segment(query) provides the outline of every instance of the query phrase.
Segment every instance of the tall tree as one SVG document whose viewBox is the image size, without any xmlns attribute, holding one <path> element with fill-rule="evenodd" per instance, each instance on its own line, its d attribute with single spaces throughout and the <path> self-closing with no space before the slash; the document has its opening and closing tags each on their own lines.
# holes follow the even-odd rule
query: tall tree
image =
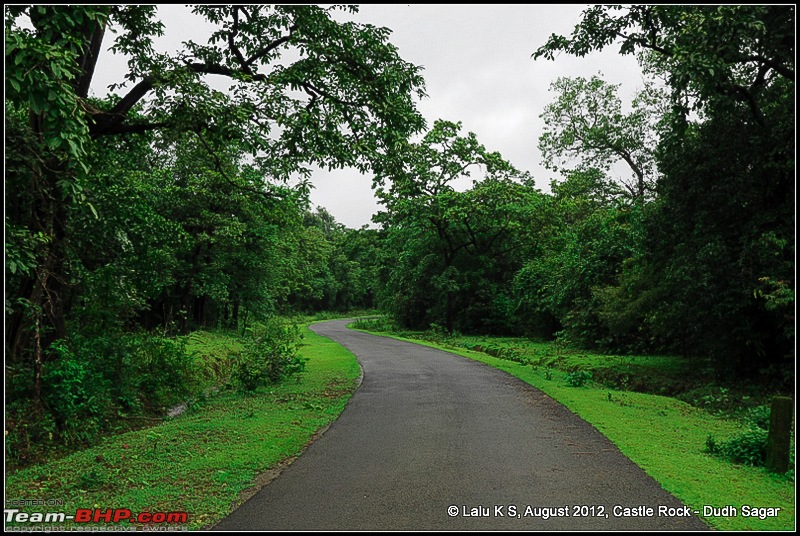
<svg viewBox="0 0 800 536">
<path fill-rule="evenodd" d="M 633 305 L 650 309 L 639 317 L 648 318 L 654 330 L 673 341 L 673 346 L 695 355 L 713 357 L 721 371 L 752 373 L 777 365 L 790 367 L 793 335 L 795 151 L 794 44 L 795 6 L 595 6 L 588 9 L 570 37 L 553 35 L 534 55 L 552 59 L 557 50 L 582 55 L 617 42 L 622 54 L 638 53 L 650 71 L 661 75 L 671 89 L 670 123 L 655 151 L 661 175 L 657 186 L 658 200 L 647 223 L 645 260 L 624 277 L 632 277 L 623 286 L 633 289 L 651 286 L 651 299 Z"/>
<path fill-rule="evenodd" d="M 543 211 L 545 215 L 536 254 L 527 259 L 524 266 L 515 274 L 514 285 L 524 329 L 534 334 L 551 338 L 559 330 L 570 342 L 588 346 L 611 346 L 614 342 L 600 317 L 597 288 L 607 285 L 615 285 L 625 262 L 637 255 L 640 245 L 642 206 L 627 199 L 619 187 L 597 169 L 586 169 L 572 172 L 563 182 L 552 181 L 552 196 L 547 196 Z"/>
<path fill-rule="evenodd" d="M 460 135 L 461 124 L 437 120 L 421 142 L 410 145 L 404 153 L 404 169 L 389 176 L 377 176 L 379 197 L 386 210 L 375 219 L 385 226 L 387 253 L 390 257 L 384 300 L 403 324 L 423 328 L 434 322 L 451 331 L 456 328 L 485 329 L 491 323 L 508 325 L 508 318 L 491 318 L 507 316 L 509 309 L 498 315 L 497 301 L 508 300 L 506 288 L 535 227 L 535 201 L 539 194 L 531 184 L 529 175 L 516 169 L 498 153 L 486 151 L 473 133 Z M 473 181 L 473 188 L 463 192 L 457 191 L 452 183 L 479 170 L 484 176 Z"/>
<path fill-rule="evenodd" d="M 794 43 L 795 7 L 788 5 L 733 6 L 594 6 L 587 9 L 570 37 L 553 34 L 534 54 L 535 58 L 553 59 L 560 50 L 580 57 L 618 42 L 620 54 L 654 53 L 664 72 L 676 105 L 682 105 L 684 111 L 701 110 L 711 101 L 723 96 L 741 103 L 751 111 L 753 120 L 763 122 L 762 114 L 769 99 L 769 86 L 794 81 Z"/>
<path fill-rule="evenodd" d="M 590 79 L 561 77 L 551 84 L 551 91 L 557 92 L 555 101 L 546 106 L 541 116 L 545 123 L 545 130 L 538 142 L 546 165 L 567 175 L 573 168 L 564 166 L 577 161 L 577 169 L 597 168 L 609 171 L 614 164 L 621 161 L 631 170 L 633 180 L 621 181 L 631 196 L 643 199 L 653 188 L 655 181 L 655 159 L 651 149 L 655 143 L 654 117 L 648 107 L 652 101 L 646 97 L 651 93 L 643 91 L 633 100 L 631 113 L 622 112 L 622 103 L 617 95 L 618 85 L 608 84 L 596 75 Z"/>
<path fill-rule="evenodd" d="M 6 219 L 7 233 L 15 238 L 9 249 L 20 262 L 12 265 L 6 323 L 6 349 L 11 358 L 31 358 L 38 387 L 49 344 L 65 335 L 70 277 L 64 264 L 70 244 L 67 221 L 73 206 L 94 213 L 85 193 L 94 185 L 89 164 L 101 138 L 157 134 L 166 144 L 190 135 L 216 160 L 220 178 L 239 188 L 218 152 L 236 139 L 241 152 L 250 156 L 265 178 L 284 181 L 295 174 L 306 175 L 311 164 L 333 167 L 349 165 L 365 170 L 424 124 L 414 105 L 414 98 L 423 95 L 420 69 L 402 60 L 388 40 L 389 30 L 368 25 L 337 22 L 331 12 L 341 8 L 306 5 L 195 6 L 192 12 L 217 27 L 206 44 L 187 41 L 182 50 L 169 54 L 155 51 L 152 40 L 164 31 L 155 6 L 9 6 L 6 10 L 6 108 L 12 134 L 5 143 L 13 165 L 7 178 L 7 199 L 13 202 Z M 116 33 L 110 49 L 129 57 L 127 72 L 104 100 L 88 97 L 106 34 Z M 209 81 L 212 76 L 225 77 L 231 85 L 227 94 L 213 89 Z M 276 194 L 258 184 L 249 188 L 268 198 Z"/>
</svg>

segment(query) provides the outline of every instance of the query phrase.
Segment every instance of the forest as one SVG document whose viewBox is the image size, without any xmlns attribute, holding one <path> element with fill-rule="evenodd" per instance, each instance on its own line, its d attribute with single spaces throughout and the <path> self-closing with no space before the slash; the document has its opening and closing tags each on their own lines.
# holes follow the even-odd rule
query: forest
<svg viewBox="0 0 800 536">
<path fill-rule="evenodd" d="M 248 390 L 290 376 L 304 367 L 292 352 L 295 335 L 279 318 L 317 312 L 380 311 L 401 328 L 528 337 L 610 352 L 681 355 L 714 370 L 720 381 L 750 380 L 794 392 L 795 299 L 795 6 L 591 6 L 570 36 L 553 35 L 532 54 L 531 61 L 557 61 L 559 53 L 580 56 L 611 46 L 636 57 L 650 81 L 629 107 L 603 78 L 561 78 L 553 83 L 554 101 L 540 104 L 546 128 L 538 143 L 546 165 L 561 176 L 546 191 L 536 186 L 535 178 L 480 142 L 456 120 L 425 121 L 415 103 L 426 95 L 422 70 L 401 58 L 384 28 L 336 21 L 332 8 L 309 5 L 195 6 L 193 10 L 218 28 L 207 44 L 190 42 L 170 56 L 156 51 L 152 41 L 164 31 L 155 5 L 13 6 L 5 7 L 5 328 L 6 456 L 15 463 L 29 462 L 38 445 L 88 445 L 122 420 L 155 415 L 193 395 L 201 384 L 186 351 L 186 336 L 202 330 L 235 333 L 246 345 L 231 374 Z M 311 167 L 347 168 L 370 177 L 381 208 L 370 227 L 348 229 L 323 208 L 310 208 Z M 107 47 L 128 58 L 126 75 L 104 99 L 89 96 L 97 61 Z M 629 179 L 613 180 L 611 168 L 622 165 Z M 474 182 L 461 192 L 452 185 L 467 176 Z M 225 79 L 225 92 L 210 82 Z"/>
</svg>

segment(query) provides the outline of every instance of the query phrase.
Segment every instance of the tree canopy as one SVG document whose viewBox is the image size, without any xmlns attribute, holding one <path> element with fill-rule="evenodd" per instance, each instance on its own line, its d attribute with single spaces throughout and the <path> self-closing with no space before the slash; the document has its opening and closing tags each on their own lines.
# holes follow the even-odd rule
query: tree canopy
<svg viewBox="0 0 800 536">
<path fill-rule="evenodd" d="M 583 78 L 560 78 L 551 85 L 551 89 L 557 93 L 556 101 L 546 106 L 541 116 L 545 123 L 545 130 L 538 143 L 545 163 L 550 167 L 568 174 L 571 169 L 558 167 L 576 159 L 578 168 L 594 167 L 609 171 L 614 163 L 623 162 L 633 175 L 632 180 L 621 181 L 632 197 L 644 198 L 653 189 L 655 182 L 655 160 L 651 149 L 655 142 L 655 119 L 648 107 L 647 93 L 643 92 L 633 101 L 633 110 L 626 115 L 622 110 L 622 104 L 616 93 L 617 86 L 609 85 L 597 75 L 588 80 Z"/>
<path fill-rule="evenodd" d="M 557 51 L 580 55 L 618 43 L 621 54 L 638 54 L 649 73 L 662 77 L 671 91 L 671 107 L 654 154 L 661 174 L 656 187 L 658 197 L 643 225 L 647 233 L 644 254 L 622 277 L 622 288 L 647 288 L 649 304 L 629 293 L 630 313 L 636 308 L 640 320 L 684 352 L 713 356 L 720 367 L 736 372 L 764 370 L 790 357 L 793 336 L 794 270 L 794 121 L 794 37 L 795 15 L 794 6 L 594 6 L 588 9 L 570 37 L 553 35 L 533 56 L 552 60 Z"/>
<path fill-rule="evenodd" d="M 85 443 L 121 416 L 157 411 L 199 389 L 183 340 L 198 329 L 220 329 L 245 338 L 235 374 L 250 390 L 303 369 L 292 357 L 293 337 L 273 317 L 294 312 L 379 307 L 404 328 L 556 338 L 566 344 L 611 351 L 680 353 L 719 374 L 784 381 L 793 376 L 795 277 L 795 183 L 794 6 L 590 6 L 570 36 L 552 35 L 532 56 L 554 61 L 558 52 L 581 55 L 613 45 L 638 58 L 649 81 L 628 106 L 602 77 L 562 77 L 552 83 L 553 101 L 541 104 L 543 164 L 560 174 L 547 193 L 538 189 L 532 176 L 480 142 L 457 121 L 438 120 L 428 127 L 415 106 L 425 94 L 421 68 L 402 60 L 387 28 L 338 20 L 337 11 L 357 12 L 357 7 L 302 5 L 197 5 L 191 11 L 214 28 L 207 42 L 186 41 L 179 50 L 157 51 L 155 41 L 165 30 L 156 5 L 13 5 L 5 8 L 6 77 L 5 120 L 7 425 L 15 451 L 38 442 Z M 311 208 L 308 179 L 311 168 L 347 168 L 370 175 L 382 210 L 372 218 L 378 228 L 348 229 L 323 207 Z M 98 59 L 110 49 L 126 59 L 126 73 L 102 97 L 92 96 Z M 282 369 L 263 368 L 266 355 L 281 362 Z M 631 172 L 620 181 L 614 177 L 621 165 Z"/>
<path fill-rule="evenodd" d="M 146 326 L 178 320 L 183 329 L 231 315 L 236 319 L 241 308 L 269 311 L 294 291 L 279 289 L 298 272 L 279 253 L 283 247 L 302 256 L 312 251 L 281 234 L 300 225 L 308 185 L 290 186 L 289 178 L 307 176 L 311 165 L 367 170 L 394 155 L 394 148 L 425 125 L 414 104 L 424 93 L 420 68 L 402 60 L 388 40 L 389 30 L 366 24 L 336 21 L 332 13 L 345 7 L 302 5 L 195 6 L 191 10 L 216 28 L 206 44 L 187 40 L 180 51 L 157 52 L 153 40 L 165 31 L 155 6 L 51 6 L 8 6 L 5 11 L 6 67 L 6 228 L 7 282 L 6 349 L 11 361 L 33 371 L 35 400 L 42 401 L 41 384 L 46 362 L 55 358 L 51 345 L 67 337 L 74 325 L 86 327 L 90 310 L 120 325 L 139 322 Z M 127 72 L 104 98 L 89 97 L 97 63 L 105 47 L 127 58 Z M 211 78 L 227 79 L 227 91 L 217 90 Z M 101 295 L 108 305 L 95 303 Z"/>
</svg>

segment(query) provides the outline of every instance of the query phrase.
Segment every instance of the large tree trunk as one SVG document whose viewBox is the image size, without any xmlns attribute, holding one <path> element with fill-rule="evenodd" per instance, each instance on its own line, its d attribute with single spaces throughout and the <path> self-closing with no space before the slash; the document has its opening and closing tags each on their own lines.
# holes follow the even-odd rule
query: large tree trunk
<svg viewBox="0 0 800 536">
<path fill-rule="evenodd" d="M 10 361 L 32 363 L 34 381 L 33 389 L 35 410 L 42 409 L 42 382 L 46 361 L 52 357 L 49 350 L 53 342 L 66 336 L 68 276 L 66 271 L 67 235 L 67 209 L 75 200 L 65 192 L 64 185 L 75 181 L 74 173 L 64 155 L 51 153 L 46 144 L 48 136 L 52 136 L 53 125 L 45 114 L 31 112 L 29 122 L 32 144 L 30 150 L 35 157 L 29 177 L 31 196 L 25 206 L 14 212 L 15 224 L 29 229 L 32 234 L 46 237 L 47 241 L 39 247 L 37 254 L 39 262 L 32 275 L 24 279 L 18 287 L 18 293 L 8 298 L 16 308 L 6 319 L 6 351 Z M 77 97 L 82 100 L 87 97 L 104 34 L 105 24 L 87 19 L 86 25 L 77 31 L 75 37 L 83 43 L 82 52 L 76 60 L 80 75 L 70 82 Z M 51 14 L 47 10 L 74 9 L 62 6 L 45 7 L 45 12 L 31 11 L 31 21 L 36 29 L 46 35 L 41 25 L 46 24 Z M 86 113 L 79 107 L 73 113 Z M 52 36 L 55 41 L 63 36 Z"/>
<path fill-rule="evenodd" d="M 58 170 L 59 163 L 49 161 L 48 171 L 41 173 L 34 172 L 31 177 L 38 193 L 33 203 L 29 227 L 34 234 L 40 233 L 48 239 L 39 252 L 40 264 L 33 270 L 33 276 L 22 281 L 17 298 L 24 300 L 25 305 L 19 305 L 6 319 L 6 348 L 10 362 L 31 360 L 34 377 L 34 402 L 40 406 L 42 402 L 42 380 L 45 363 L 50 357 L 48 350 L 53 342 L 66 336 L 65 305 L 67 287 L 65 269 L 66 235 L 66 204 L 57 188 L 58 181 L 67 174 L 66 170 Z"/>
</svg>

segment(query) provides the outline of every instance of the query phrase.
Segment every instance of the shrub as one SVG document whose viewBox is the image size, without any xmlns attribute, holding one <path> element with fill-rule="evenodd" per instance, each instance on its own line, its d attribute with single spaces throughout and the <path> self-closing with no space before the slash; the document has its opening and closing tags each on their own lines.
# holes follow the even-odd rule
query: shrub
<svg viewBox="0 0 800 536">
<path fill-rule="evenodd" d="M 235 375 L 242 387 L 246 390 L 251 391 L 261 386 L 280 382 L 303 372 L 307 360 L 299 355 L 297 349 L 300 338 L 298 327 L 294 325 L 286 325 L 277 320 L 271 320 L 264 324 L 260 324 L 248 329 L 245 346 L 238 356 Z"/>
<path fill-rule="evenodd" d="M 580 387 L 584 386 L 586 382 L 592 379 L 592 372 L 579 370 L 579 371 L 570 372 L 566 376 L 566 380 L 569 385 L 575 387 Z"/>
<path fill-rule="evenodd" d="M 369 331 L 380 332 L 390 332 L 395 331 L 398 329 L 388 317 L 382 316 L 381 317 L 371 318 L 366 318 L 358 319 L 350 325 L 351 328 Z"/>
<path fill-rule="evenodd" d="M 55 422 L 59 441 L 67 445 L 78 444 L 87 444 L 97 439 L 101 431 L 107 427 L 113 415 L 114 404 L 111 393 L 111 382 L 99 372 L 90 355 L 72 348 L 62 339 L 51 345 L 57 357 L 45 367 L 42 379 L 44 401 Z"/>
<path fill-rule="evenodd" d="M 5 451 L 7 464 L 10 466 L 38 461 L 39 445 L 50 446 L 58 439 L 58 429 L 52 414 L 46 411 L 40 412 L 35 410 L 31 401 L 22 399 L 8 401 L 5 409 L 6 421 Z"/>
<path fill-rule="evenodd" d="M 183 402 L 195 395 L 202 389 L 201 372 L 195 364 L 194 358 L 186 350 L 186 338 L 173 339 L 142 334 L 130 338 L 133 346 L 127 354 L 126 367 L 133 376 L 136 392 L 140 398 L 141 404 L 159 410 L 166 409 Z"/>
<path fill-rule="evenodd" d="M 424 334 L 424 339 L 425 339 L 438 344 L 453 344 L 455 340 L 454 335 L 448 332 L 446 328 L 436 323 L 431 323 L 429 329 Z"/>
<path fill-rule="evenodd" d="M 771 408 L 767 405 L 760 406 L 754 407 L 748 410 L 745 416 L 746 421 L 753 427 L 765 430 L 769 430 Z"/>
<path fill-rule="evenodd" d="M 749 409 L 744 417 L 750 427 L 747 431 L 736 435 L 724 441 L 718 442 L 711 434 L 707 439 L 706 446 L 709 453 L 729 460 L 736 463 L 754 466 L 764 466 L 766 459 L 766 449 L 770 416 L 770 406 L 757 406 Z"/>
<path fill-rule="evenodd" d="M 719 453 L 719 447 L 716 439 L 713 434 L 708 434 L 706 441 L 706 451 L 713 455 Z"/>
<path fill-rule="evenodd" d="M 706 446 L 709 453 L 729 460 L 735 463 L 743 464 L 753 466 L 764 466 L 766 455 L 767 431 L 759 428 L 753 428 L 730 438 L 724 441 L 718 442 L 711 434 L 706 441 Z"/>
<path fill-rule="evenodd" d="M 13 388 L 9 394 L 6 421 L 7 434 L 6 453 L 13 462 L 24 463 L 44 454 L 51 447 L 71 449 L 92 444 L 103 434 L 119 426 L 122 418 L 140 417 L 149 414 L 161 415 L 165 410 L 198 394 L 201 387 L 193 357 L 186 352 L 185 341 L 170 339 L 144 333 L 126 334 L 110 332 L 89 337 L 76 334 L 54 342 L 43 368 L 41 405 L 33 398 L 32 369 L 23 367 L 9 367 Z"/>
<path fill-rule="evenodd" d="M 145 413 L 161 413 L 164 409 L 185 401 L 201 389 L 200 371 L 196 368 L 194 357 L 187 352 L 185 339 L 172 339 L 146 333 L 129 334 L 110 334 L 91 337 L 73 336 L 65 344 L 69 349 L 71 355 L 79 356 L 91 371 L 91 381 L 104 383 L 111 399 L 109 406 L 115 408 L 122 415 L 137 415 Z"/>
</svg>

